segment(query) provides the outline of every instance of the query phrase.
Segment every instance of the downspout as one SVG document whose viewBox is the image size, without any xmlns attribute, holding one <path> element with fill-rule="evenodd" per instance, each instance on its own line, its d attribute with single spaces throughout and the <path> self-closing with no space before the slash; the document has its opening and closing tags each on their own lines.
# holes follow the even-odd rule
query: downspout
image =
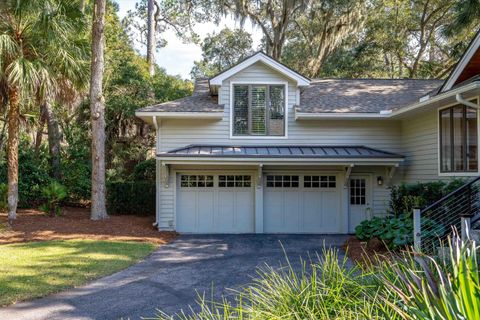
<svg viewBox="0 0 480 320">
<path fill-rule="evenodd" d="M 158 197 L 157 195 L 158 191 L 156 191 L 155 201 L 156 203 L 155 222 L 151 225 L 155 228 L 158 228 L 158 211 L 157 207 L 159 206 L 158 201 Z M 152 120 L 154 125 L 156 138 L 157 136 L 158 138 L 158 126 L 157 117 L 153 115 Z M 156 179 L 155 183 L 157 189 L 157 184 L 158 182 Z M 158 175 L 156 172 L 156 178 L 157 180 Z M 155 163 L 155 167 L 157 168 L 157 165 Z M 156 144 L 158 143 L 157 141 Z M 156 154 L 156 149 L 155 152 Z M 157 170 L 159 169 L 155 169 Z"/>
<path fill-rule="evenodd" d="M 477 109 L 480 107 L 476 104 L 470 101 L 466 100 L 458 93 L 455 97 L 457 102 L 463 105 Z"/>
</svg>

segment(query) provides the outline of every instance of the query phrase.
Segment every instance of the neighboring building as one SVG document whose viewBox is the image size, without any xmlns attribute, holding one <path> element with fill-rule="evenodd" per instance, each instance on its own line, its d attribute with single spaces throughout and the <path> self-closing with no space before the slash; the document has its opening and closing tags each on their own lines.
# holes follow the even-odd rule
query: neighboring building
<svg viewBox="0 0 480 320">
<path fill-rule="evenodd" d="M 352 233 L 356 225 L 366 218 L 387 213 L 391 185 L 403 182 L 412 182 L 475 176 L 479 174 L 478 139 L 478 96 L 480 92 L 480 36 L 478 34 L 447 80 L 373 79 L 308 79 L 260 52 L 209 80 L 197 80 L 193 96 L 140 109 L 135 114 L 156 128 L 157 136 L 157 221 L 159 230 L 175 230 L 182 233 Z"/>
</svg>

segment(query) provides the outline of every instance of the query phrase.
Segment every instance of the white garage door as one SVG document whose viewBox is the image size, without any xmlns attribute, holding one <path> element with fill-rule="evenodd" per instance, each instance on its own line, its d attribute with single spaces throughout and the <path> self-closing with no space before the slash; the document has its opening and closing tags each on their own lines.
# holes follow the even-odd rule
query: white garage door
<svg viewBox="0 0 480 320">
<path fill-rule="evenodd" d="M 264 230 L 268 233 L 340 233 L 341 229 L 340 203 L 340 188 L 338 178 L 335 174 L 317 174 L 313 175 L 267 175 L 265 181 L 264 212 Z"/>
<path fill-rule="evenodd" d="M 177 178 L 177 188 L 176 231 L 183 233 L 254 233 L 254 192 L 251 175 L 201 175 L 179 174 Z"/>
</svg>

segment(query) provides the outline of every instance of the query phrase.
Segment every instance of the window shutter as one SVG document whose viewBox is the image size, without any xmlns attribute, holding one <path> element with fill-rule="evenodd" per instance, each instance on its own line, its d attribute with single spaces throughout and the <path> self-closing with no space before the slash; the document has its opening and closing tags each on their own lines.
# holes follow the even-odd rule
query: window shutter
<svg viewBox="0 0 480 320">
<path fill-rule="evenodd" d="M 268 135 L 284 135 L 284 109 L 285 103 L 284 90 L 284 86 L 270 86 L 269 91 L 269 101 L 270 99 L 269 108 L 268 131 Z"/>
<path fill-rule="evenodd" d="M 251 134 L 256 135 L 266 135 L 266 93 L 267 89 L 266 86 L 252 86 L 251 95 Z"/>
<path fill-rule="evenodd" d="M 244 135 L 248 134 L 248 86 L 234 86 L 234 106 L 233 129 L 233 133 L 236 135 Z"/>
</svg>

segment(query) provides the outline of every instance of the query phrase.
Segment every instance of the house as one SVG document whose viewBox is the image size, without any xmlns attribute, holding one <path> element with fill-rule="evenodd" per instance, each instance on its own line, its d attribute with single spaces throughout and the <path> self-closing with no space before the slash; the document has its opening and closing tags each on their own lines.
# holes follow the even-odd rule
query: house
<svg viewBox="0 0 480 320">
<path fill-rule="evenodd" d="M 475 176 L 479 175 L 478 143 L 479 139 L 478 98 L 480 91 L 480 33 L 446 80 L 379 79 L 308 79 L 263 53 L 259 52 L 210 79 L 198 79 L 192 96 L 140 109 L 135 114 L 156 128 L 157 188 L 157 225 L 160 230 L 175 230 L 181 233 L 350 233 L 363 219 L 386 214 L 390 195 L 389 187 L 393 184 Z"/>
</svg>

